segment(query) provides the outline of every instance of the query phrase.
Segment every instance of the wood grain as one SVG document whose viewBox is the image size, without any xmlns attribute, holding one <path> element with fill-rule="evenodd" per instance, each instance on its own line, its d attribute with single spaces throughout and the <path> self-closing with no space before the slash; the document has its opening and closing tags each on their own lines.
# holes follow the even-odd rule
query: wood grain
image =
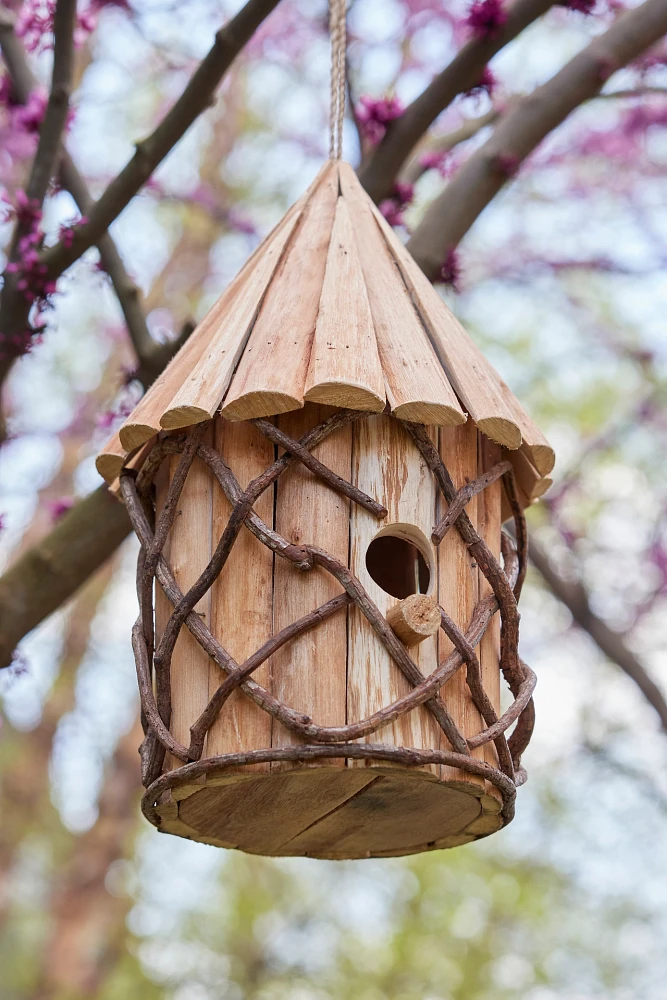
<svg viewBox="0 0 667 1000">
<path fill-rule="evenodd" d="M 345 199 L 338 197 L 326 267 L 305 389 L 305 399 L 352 409 L 381 412 L 385 405 L 385 384 L 376 342 L 374 326 L 352 223 Z"/>
<path fill-rule="evenodd" d="M 320 725 L 336 726 L 346 724 L 347 625 L 345 612 L 339 612 L 316 628 L 291 641 L 272 657 L 272 693 L 282 701 L 312 717 Z M 276 530 L 291 542 L 315 544 L 346 564 L 348 558 L 350 523 L 350 503 L 297 462 L 277 481 Z M 341 592 L 340 584 L 319 566 L 307 572 L 298 571 L 285 560 L 276 559 L 274 575 L 274 633 Z M 312 451 L 314 455 L 337 474 L 349 481 L 351 477 L 351 429 L 349 425 L 334 432 Z M 298 439 L 309 429 L 324 420 L 333 411 L 317 404 L 308 403 L 302 410 L 277 418 L 278 427 Z M 300 737 L 274 721 L 271 746 L 283 746 L 302 741 Z M 292 765 L 273 765 L 278 770 Z"/>
<path fill-rule="evenodd" d="M 361 772 L 351 773 L 344 769 L 328 767 L 293 770 L 229 782 L 217 786 L 207 787 L 180 803 L 179 819 L 199 831 L 253 853 L 272 855 L 283 853 L 285 844 L 342 804 L 372 780 L 372 776 Z M 304 848 L 288 853 L 305 854 Z"/>
<path fill-rule="evenodd" d="M 122 444 L 118 432 L 115 432 L 100 451 L 97 456 L 95 463 L 97 471 L 109 485 L 118 477 L 123 466 L 127 450 Z"/>
<path fill-rule="evenodd" d="M 399 535 L 422 539 L 423 554 L 435 567 L 435 561 L 429 539 L 436 512 L 436 493 L 433 478 L 416 447 L 401 425 L 386 415 L 368 417 L 354 425 L 352 482 L 386 506 L 389 513 L 381 528 L 370 513 L 356 505 L 352 507 L 351 523 L 350 567 L 384 616 L 396 601 L 371 578 L 366 565 L 366 551 L 379 529 L 385 534 L 393 530 Z M 350 610 L 348 668 L 348 720 L 355 721 L 364 718 L 408 692 L 411 686 L 389 655 L 363 614 L 355 605 Z M 420 748 L 439 748 L 439 727 L 426 708 L 420 707 L 379 730 L 365 741 Z M 437 636 L 432 636 L 410 651 L 423 674 L 429 675 L 437 665 Z M 429 765 L 427 769 L 439 774 L 439 765 Z M 365 762 L 350 762 L 350 766 L 365 766 Z M 432 571 L 431 588 L 436 586 Z"/>
<path fill-rule="evenodd" d="M 281 853 L 306 853 L 311 856 L 334 858 L 356 858 L 410 853 L 417 848 L 427 849 L 428 844 L 449 835 L 458 834 L 480 815 L 479 799 L 416 773 L 383 773 L 311 827 L 285 844 Z"/>
<path fill-rule="evenodd" d="M 322 290 L 338 192 L 337 165 L 330 165 L 308 203 L 286 254 L 271 283 L 221 411 L 228 419 L 241 420 L 287 412 L 303 406 L 305 383 Z"/>
<path fill-rule="evenodd" d="M 500 619 L 498 614 L 493 617 L 478 649 L 482 680 L 485 690 L 497 714 L 500 715 L 500 672 L 499 668 L 500 648 Z M 478 495 L 478 532 L 484 539 L 496 558 L 500 561 L 501 499 L 502 483 L 498 480 Z M 478 474 L 483 473 L 501 460 L 501 448 L 480 433 L 478 440 Z M 496 748 L 491 742 L 483 746 L 485 760 L 494 767 L 498 767 L 498 760 Z M 491 593 L 492 589 L 479 569 L 479 593 L 480 599 Z M 487 782 L 487 791 L 491 796 L 498 793 Z"/>
<path fill-rule="evenodd" d="M 373 208 L 375 218 L 393 252 L 412 295 L 437 355 L 454 390 L 480 430 L 499 443 L 510 449 L 518 449 L 522 440 L 522 428 L 539 443 L 553 454 L 551 449 L 506 385 L 470 337 L 378 211 Z M 546 453 L 540 450 L 540 461 L 545 461 Z"/>
<path fill-rule="evenodd" d="M 387 244 L 373 215 L 372 204 L 348 164 L 342 163 L 340 168 L 341 188 L 352 218 L 376 334 L 377 342 L 392 412 L 400 418 L 425 424 L 454 425 L 465 421 L 465 416 L 429 341 L 401 274 L 389 252 Z"/>
<path fill-rule="evenodd" d="M 189 472 L 181 495 L 169 538 L 169 560 L 177 583 L 184 593 L 196 581 L 210 559 L 212 552 L 212 476 L 207 466 L 196 457 Z M 170 731 L 183 746 L 190 744 L 190 727 L 207 704 L 209 688 L 209 657 L 188 630 L 183 626 L 176 643 L 171 660 L 171 693 L 172 709 Z M 193 609 L 210 624 L 211 598 L 209 591 Z M 181 456 L 173 456 L 169 461 L 172 477 Z M 210 429 L 205 436 L 205 443 L 212 443 Z M 170 766 L 180 766 L 180 762 L 173 759 Z"/>
<path fill-rule="evenodd" d="M 440 612 L 438 606 L 437 599 L 431 595 L 413 594 L 391 607 L 387 613 L 386 620 L 399 639 L 408 647 L 417 645 L 426 639 L 437 633 L 440 627 Z"/>
<path fill-rule="evenodd" d="M 226 564 L 211 590 L 211 631 L 239 664 L 263 644 L 272 635 L 273 556 L 270 550 L 244 527 L 236 540 Z M 241 691 L 235 691 L 225 704 L 219 717 L 209 731 L 207 739 L 207 755 L 215 755 L 271 746 L 271 718 Z M 214 446 L 232 470 L 243 489 L 273 462 L 275 448 L 253 424 L 231 423 L 220 417 L 216 420 Z M 213 546 L 217 544 L 228 521 L 231 506 L 216 481 L 212 500 Z M 273 527 L 273 487 L 262 495 L 253 508 L 269 527 Z M 213 695 L 225 677 L 212 661 L 209 670 L 209 698 Z M 264 688 L 270 685 L 270 664 L 265 663 L 252 676 Z M 269 770 L 268 764 L 253 765 L 252 770 Z"/>
<path fill-rule="evenodd" d="M 298 209 L 278 228 L 273 237 L 265 242 L 250 266 L 243 269 L 244 278 L 232 303 L 226 303 L 215 310 L 210 322 L 214 330 L 200 358 L 174 393 L 160 420 L 163 428 L 177 428 L 210 419 L 215 415 L 228 388 L 245 347 L 268 288 L 302 212 Z"/>
<path fill-rule="evenodd" d="M 478 569 L 458 531 L 454 528 L 448 533 L 438 547 L 438 571 L 439 603 L 458 626 L 465 632 L 479 597 Z M 478 457 L 478 430 L 470 419 L 465 425 L 454 428 L 440 428 L 439 451 L 457 489 L 477 477 Z M 443 700 L 459 728 L 466 737 L 480 732 L 484 726 L 467 685 L 464 665 L 443 688 Z M 484 781 L 477 776 L 443 766 L 442 778 L 484 786 Z M 438 655 L 441 660 L 452 652 L 452 643 L 441 629 L 438 640 Z M 479 496 L 474 496 L 465 507 L 473 526 L 477 526 Z M 440 748 L 449 749 L 445 735 L 441 734 Z M 443 515 L 447 506 L 441 498 L 438 514 Z M 472 752 L 480 759 L 484 759 L 483 747 Z"/>
</svg>

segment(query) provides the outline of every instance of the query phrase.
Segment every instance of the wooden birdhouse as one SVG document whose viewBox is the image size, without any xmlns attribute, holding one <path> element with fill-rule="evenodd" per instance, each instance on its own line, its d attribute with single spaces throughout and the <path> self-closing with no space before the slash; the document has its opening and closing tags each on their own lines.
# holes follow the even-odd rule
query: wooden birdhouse
<svg viewBox="0 0 667 1000">
<path fill-rule="evenodd" d="M 158 829 L 203 842 L 263 854 L 339 858 L 383 857 L 463 844 L 497 830 L 512 819 L 516 788 L 525 776 L 519 760 L 532 732 L 534 675 L 518 657 L 518 598 L 527 560 L 523 508 L 546 490 L 554 456 L 548 443 L 442 301 L 361 187 L 349 164 L 329 160 L 309 189 L 256 251 L 99 457 L 98 470 L 118 486 L 141 544 L 137 579 L 140 613 L 133 635 L 143 714 L 144 814 Z M 512 697 L 501 703 L 502 677 Z M 512 517 L 514 538 L 500 529 Z"/>
</svg>

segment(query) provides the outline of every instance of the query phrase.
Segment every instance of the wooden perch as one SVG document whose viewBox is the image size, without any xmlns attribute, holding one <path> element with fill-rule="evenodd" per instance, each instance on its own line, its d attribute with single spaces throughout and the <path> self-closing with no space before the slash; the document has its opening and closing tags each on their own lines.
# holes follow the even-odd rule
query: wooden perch
<svg viewBox="0 0 667 1000">
<path fill-rule="evenodd" d="M 418 594 L 412 594 L 395 605 L 387 612 L 386 618 L 393 631 L 406 646 L 415 646 L 436 633 L 440 626 L 441 616 L 436 600 L 433 596 Z"/>
</svg>

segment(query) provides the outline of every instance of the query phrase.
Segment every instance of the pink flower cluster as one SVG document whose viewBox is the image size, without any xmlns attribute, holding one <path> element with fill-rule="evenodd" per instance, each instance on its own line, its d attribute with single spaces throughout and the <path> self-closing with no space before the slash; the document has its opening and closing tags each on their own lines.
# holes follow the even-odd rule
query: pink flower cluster
<svg viewBox="0 0 667 1000">
<path fill-rule="evenodd" d="M 590 15 L 596 5 L 597 0 L 566 0 L 565 6 L 569 9 L 580 12 L 585 15 Z"/>
<path fill-rule="evenodd" d="M 391 197 L 382 201 L 378 206 L 380 211 L 387 221 L 392 226 L 399 226 L 404 225 L 404 219 L 403 215 L 404 209 L 414 200 L 414 187 L 411 183 L 400 182 L 396 181 Z"/>
<path fill-rule="evenodd" d="M 477 37 L 494 37 L 507 20 L 507 13 L 504 8 L 501 0 L 474 0 L 466 19 L 466 23 Z"/>
<path fill-rule="evenodd" d="M 55 0 L 29 0 L 23 6 L 16 27 L 16 33 L 22 40 L 28 52 L 42 52 L 52 46 L 53 19 L 56 5 Z"/>
<path fill-rule="evenodd" d="M 455 290 L 459 289 L 461 273 L 461 267 L 458 254 L 455 249 L 451 249 L 447 253 L 440 270 L 440 278 L 442 282 L 450 286 Z"/>
<path fill-rule="evenodd" d="M 56 5 L 54 0 L 28 0 L 23 6 L 16 27 L 16 34 L 22 38 L 28 52 L 44 52 L 53 46 L 53 19 Z M 95 29 L 99 13 L 106 8 L 117 8 L 129 14 L 133 12 L 128 0 L 91 0 L 87 8 L 77 14 L 75 37 L 75 44 L 80 46 Z"/>
<path fill-rule="evenodd" d="M 68 249 L 71 248 L 76 231 L 77 226 L 84 225 L 88 222 L 87 216 L 83 216 L 76 222 L 60 224 L 58 237 L 60 242 Z"/>
<path fill-rule="evenodd" d="M 363 95 L 356 109 L 356 116 L 365 139 L 373 146 L 377 145 L 385 135 L 389 123 L 403 114 L 403 105 L 397 97 L 382 98 L 377 100 Z"/>
<path fill-rule="evenodd" d="M 446 166 L 450 155 L 450 150 L 433 150 L 422 154 L 419 159 L 419 162 L 424 171 L 436 169 L 445 177 L 447 172 Z"/>
<path fill-rule="evenodd" d="M 496 78 L 487 64 L 483 69 L 478 81 L 475 85 L 465 92 L 466 96 L 478 96 L 483 93 L 487 93 L 491 98 L 497 83 Z"/>
<path fill-rule="evenodd" d="M 73 497 L 69 496 L 63 496 L 59 498 L 48 502 L 47 505 L 52 521 L 55 522 L 59 521 L 73 506 L 75 502 Z"/>
<path fill-rule="evenodd" d="M 107 430 L 111 428 L 116 422 L 129 416 L 137 403 L 127 399 L 123 399 L 114 407 L 102 412 L 98 417 L 96 423 L 100 429 Z M 134 374 L 128 372 L 126 382 L 128 384 Z"/>
<path fill-rule="evenodd" d="M 15 108 L 13 115 L 13 121 L 16 127 L 31 135 L 38 135 L 46 110 L 48 99 L 47 95 L 41 88 L 32 91 L 25 105 L 20 105 Z"/>
<path fill-rule="evenodd" d="M 42 213 L 40 204 L 37 200 L 29 198 L 23 190 L 19 190 L 16 195 L 16 203 L 14 209 L 19 229 L 22 234 L 18 243 L 18 259 L 9 263 L 6 268 L 7 272 L 20 274 L 16 286 L 27 301 L 32 303 L 37 299 L 44 299 L 55 291 L 55 281 L 47 281 L 47 269 L 45 265 L 40 264 L 38 249 L 43 242 L 43 233 L 40 228 Z"/>
</svg>

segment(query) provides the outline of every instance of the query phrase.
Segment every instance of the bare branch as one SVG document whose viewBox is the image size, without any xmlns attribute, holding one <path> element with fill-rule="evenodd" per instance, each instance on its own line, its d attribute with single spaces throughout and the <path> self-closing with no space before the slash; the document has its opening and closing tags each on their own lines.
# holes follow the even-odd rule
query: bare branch
<svg viewBox="0 0 667 1000">
<path fill-rule="evenodd" d="M 597 94 L 612 74 L 649 48 L 667 32 L 667 3 L 663 0 L 647 0 L 641 6 L 625 13 L 603 34 L 597 37 L 550 80 L 518 103 L 500 122 L 488 142 L 476 152 L 433 203 L 407 245 L 411 253 L 428 276 L 434 280 L 449 252 L 453 250 L 481 213 L 525 159 L 549 133 L 564 121 L 579 105 Z"/>
<path fill-rule="evenodd" d="M 43 262 L 48 268 L 50 277 L 57 277 L 89 248 L 120 214 L 194 122 L 212 103 L 214 93 L 233 61 L 260 25 L 277 5 L 280 0 L 249 0 L 236 16 L 216 34 L 214 44 L 195 72 L 180 97 L 151 135 L 136 145 L 136 152 L 127 165 L 108 186 L 88 214 L 88 223 L 78 230 L 70 248 L 60 244 L 47 250 L 43 255 Z"/>
<path fill-rule="evenodd" d="M 0 667 L 10 666 L 16 643 L 75 593 L 78 588 L 113 552 L 130 531 L 130 522 L 124 507 L 103 485 L 71 509 L 48 535 L 22 556 L 0 579 Z"/>
<path fill-rule="evenodd" d="M 531 539 L 529 549 L 530 560 L 556 598 L 567 607 L 577 625 L 587 632 L 603 653 L 625 673 L 637 686 L 643 695 L 659 716 L 662 729 L 667 733 L 667 702 L 662 693 L 633 652 L 629 649 L 622 635 L 614 631 L 592 611 L 586 590 L 582 583 L 565 581 L 553 567 L 546 554 L 535 540 Z"/>
<path fill-rule="evenodd" d="M 498 108 L 494 107 L 479 117 L 466 120 L 459 128 L 445 135 L 439 137 L 427 147 L 419 147 L 425 152 L 443 154 L 448 152 L 477 135 L 479 131 L 496 121 L 500 114 Z M 421 163 L 421 158 L 418 152 L 408 164 L 402 174 L 402 179 L 413 184 L 421 177 L 425 170 Z"/>
<path fill-rule="evenodd" d="M 135 155 L 88 212 L 88 224 L 78 227 L 70 247 L 60 243 L 42 253 L 42 262 L 48 269 L 48 280 L 54 280 L 89 248 L 94 245 L 151 176 L 153 172 L 203 111 L 211 104 L 214 92 L 236 57 L 263 21 L 277 5 L 280 0 L 248 0 L 245 6 L 216 34 L 214 44 L 197 69 L 180 97 L 151 135 L 137 145 Z M 21 295 L 6 295 L 7 285 L 3 291 L 0 313 L 0 329 L 8 339 L 26 328 L 30 305 Z M 0 385 L 7 375 L 13 359 L 0 361 Z"/>
<path fill-rule="evenodd" d="M 76 0 L 57 0 L 54 16 L 54 55 L 51 88 L 45 113 L 40 129 L 38 144 L 26 190 L 27 196 L 42 203 L 50 181 L 55 171 L 63 133 L 66 126 L 72 83 L 74 56 L 74 32 L 76 17 Z"/>
<path fill-rule="evenodd" d="M 138 289 L 129 276 L 110 233 L 105 233 L 97 242 L 103 267 L 109 276 L 123 313 L 129 334 L 140 363 L 151 356 L 156 345 L 149 333 L 141 303 Z M 0 16 L 0 49 L 9 72 L 16 98 L 22 105 L 27 102 L 36 82 L 30 70 L 22 43 L 15 34 L 12 19 Z M 63 149 L 60 155 L 59 177 L 62 187 L 71 194 L 82 215 L 86 215 L 92 204 L 92 199 L 84 181 L 68 153 Z"/>
<path fill-rule="evenodd" d="M 359 172 L 361 182 L 376 203 L 390 196 L 399 170 L 421 137 L 444 109 L 459 95 L 473 88 L 479 81 L 483 70 L 492 57 L 553 5 L 554 0 L 516 0 L 508 13 L 507 22 L 492 36 L 476 37 L 467 42 L 452 61 L 405 111 L 401 117 L 392 122 L 379 146 Z"/>
</svg>

